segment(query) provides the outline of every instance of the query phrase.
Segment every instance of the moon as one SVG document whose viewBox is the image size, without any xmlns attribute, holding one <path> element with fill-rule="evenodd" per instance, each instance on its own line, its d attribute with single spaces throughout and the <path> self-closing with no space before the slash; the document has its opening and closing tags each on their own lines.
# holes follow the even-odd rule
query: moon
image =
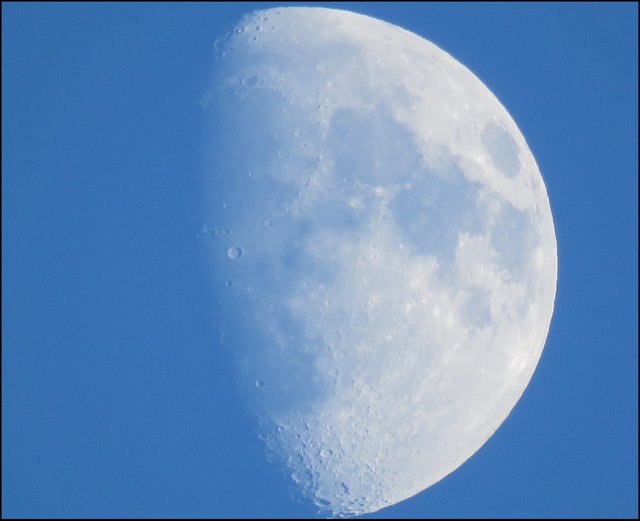
<svg viewBox="0 0 640 521">
<path fill-rule="evenodd" d="M 215 44 L 215 72 L 207 95 L 208 145 L 213 174 L 207 179 L 207 232 L 220 341 L 236 363 L 239 384 L 271 459 L 284 469 L 302 495 L 330 515 L 349 516 L 372 512 L 409 498 L 444 478 L 471 457 L 502 424 L 528 385 L 543 350 L 553 311 L 557 270 L 556 238 L 547 192 L 537 164 L 521 132 L 500 102 L 472 72 L 434 44 L 394 25 L 352 12 L 323 8 L 289 7 L 252 12 Z"/>
</svg>

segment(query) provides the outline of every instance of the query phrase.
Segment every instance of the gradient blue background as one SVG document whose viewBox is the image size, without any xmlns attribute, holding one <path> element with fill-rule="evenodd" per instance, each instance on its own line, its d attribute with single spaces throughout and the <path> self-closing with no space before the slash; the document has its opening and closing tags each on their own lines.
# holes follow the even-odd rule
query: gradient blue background
<svg viewBox="0 0 640 521">
<path fill-rule="evenodd" d="M 202 197 L 205 175 L 205 115 L 199 103 L 212 69 L 212 42 L 246 12 L 269 4 L 55 5 L 2 3 L 2 512 L 3 516 L 73 516 L 286 517 L 314 515 L 315 509 L 292 499 L 288 482 L 263 460 L 262 449 L 237 398 L 227 359 L 216 343 L 206 254 L 196 235 L 204 222 Z M 545 351 L 528 389 L 506 422 L 481 450 L 454 473 L 418 496 L 369 517 L 638 517 L 638 4 L 333 4 L 400 25 L 436 43 L 476 73 L 504 104 L 520 127 L 538 161 L 549 192 L 558 241 L 559 271 L 556 307 Z"/>
</svg>

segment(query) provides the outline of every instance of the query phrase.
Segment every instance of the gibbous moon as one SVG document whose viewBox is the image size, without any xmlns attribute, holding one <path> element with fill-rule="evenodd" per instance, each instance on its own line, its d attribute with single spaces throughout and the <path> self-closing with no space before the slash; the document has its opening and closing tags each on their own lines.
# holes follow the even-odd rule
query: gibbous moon
<svg viewBox="0 0 640 521">
<path fill-rule="evenodd" d="M 209 184 L 207 226 L 221 342 L 237 363 L 240 385 L 270 454 L 298 486 L 301 493 L 329 515 L 346 516 L 371 512 L 411 497 L 450 474 L 477 451 L 505 420 L 528 384 L 543 350 L 553 310 L 557 269 L 555 232 L 545 184 L 524 138 L 503 106 L 474 74 L 437 46 L 399 27 L 352 12 L 321 8 L 293 7 L 253 12 L 216 45 L 217 61 L 207 103 L 212 174 Z"/>
</svg>

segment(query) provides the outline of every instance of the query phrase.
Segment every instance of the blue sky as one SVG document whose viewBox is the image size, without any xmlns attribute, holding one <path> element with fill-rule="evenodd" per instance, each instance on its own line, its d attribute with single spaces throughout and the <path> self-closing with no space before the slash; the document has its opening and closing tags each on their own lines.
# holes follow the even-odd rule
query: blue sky
<svg viewBox="0 0 640 521">
<path fill-rule="evenodd" d="M 2 4 L 2 513 L 5 517 L 159 516 L 194 517 L 290 517 L 314 515 L 314 509 L 291 498 L 290 484 L 263 460 L 262 449 L 236 395 L 227 357 L 216 345 L 206 252 L 196 236 L 203 222 L 204 114 L 199 103 L 211 73 L 213 41 L 251 9 L 287 4 Z M 368 517 L 638 517 L 638 4 L 498 4 L 336 3 L 332 5 L 391 21 L 432 41 L 471 69 L 500 99 L 522 130 L 545 178 L 556 226 L 559 266 L 556 306 L 545 351 L 527 391 L 505 423 L 478 453 L 454 473 L 418 496 Z"/>
</svg>

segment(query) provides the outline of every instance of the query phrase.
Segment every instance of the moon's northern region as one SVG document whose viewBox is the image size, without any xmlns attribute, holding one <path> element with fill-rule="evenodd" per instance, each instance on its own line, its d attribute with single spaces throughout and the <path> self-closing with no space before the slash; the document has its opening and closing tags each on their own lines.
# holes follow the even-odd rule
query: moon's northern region
<svg viewBox="0 0 640 521">
<path fill-rule="evenodd" d="M 371 512 L 413 496 L 448 475 L 475 453 L 500 426 L 525 390 L 541 355 L 553 312 L 557 267 L 556 240 L 547 192 L 536 162 L 517 126 L 502 105 L 474 74 L 437 46 L 399 27 L 366 16 L 334 9 L 295 7 L 253 12 L 215 46 L 218 57 L 207 105 L 212 173 L 207 195 L 212 271 L 222 341 L 237 363 L 240 383 L 270 453 L 308 498 L 330 515 L 345 516 Z"/>
</svg>

